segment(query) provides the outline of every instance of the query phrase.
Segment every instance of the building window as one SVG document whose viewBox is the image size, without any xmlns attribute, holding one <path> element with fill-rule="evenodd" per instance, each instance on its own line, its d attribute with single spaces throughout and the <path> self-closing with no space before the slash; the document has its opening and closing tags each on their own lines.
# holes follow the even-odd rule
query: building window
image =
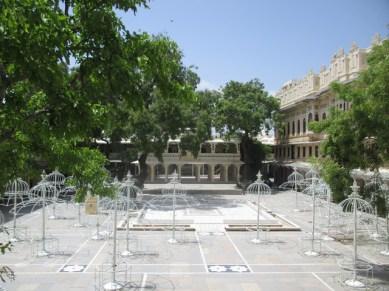
<svg viewBox="0 0 389 291">
<path fill-rule="evenodd" d="M 290 122 L 288 122 L 287 127 L 287 134 L 289 137 L 290 133 Z"/>
<path fill-rule="evenodd" d="M 326 120 L 326 114 L 325 111 L 322 115 L 322 120 Z"/>
<path fill-rule="evenodd" d="M 306 155 L 306 149 L 307 148 L 303 147 L 303 151 L 302 154 L 304 158 Z"/>
<path fill-rule="evenodd" d="M 294 137 L 295 133 L 295 123 L 293 120 L 292 125 L 292 134 Z"/>
<path fill-rule="evenodd" d="M 303 133 L 307 132 L 306 131 L 306 120 L 304 117 L 303 122 Z"/>
<path fill-rule="evenodd" d="M 297 147 L 297 158 L 300 158 L 300 147 Z"/>
<path fill-rule="evenodd" d="M 300 120 L 298 120 L 297 123 L 297 133 L 299 136 L 300 132 Z"/>
<path fill-rule="evenodd" d="M 287 157 L 286 156 L 286 150 L 284 146 L 283 148 L 283 158 Z"/>
<path fill-rule="evenodd" d="M 315 121 L 319 121 L 319 116 L 316 112 L 315 117 Z"/>
<path fill-rule="evenodd" d="M 313 156 L 312 155 L 312 148 L 310 145 L 309 150 L 309 157 Z"/>
<path fill-rule="evenodd" d="M 315 157 L 319 157 L 319 147 L 317 146 L 315 146 Z"/>
<path fill-rule="evenodd" d="M 309 113 L 308 118 L 308 122 L 312 121 L 313 116 L 312 113 Z"/>
<path fill-rule="evenodd" d="M 287 150 L 287 156 L 290 157 L 290 147 L 288 147 Z"/>
<path fill-rule="evenodd" d="M 343 105 L 341 103 L 339 106 L 341 110 Z"/>
</svg>

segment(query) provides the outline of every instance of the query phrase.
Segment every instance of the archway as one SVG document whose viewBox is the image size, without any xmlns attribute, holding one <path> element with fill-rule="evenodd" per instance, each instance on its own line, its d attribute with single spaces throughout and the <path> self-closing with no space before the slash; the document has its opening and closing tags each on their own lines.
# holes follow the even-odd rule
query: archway
<svg viewBox="0 0 389 291">
<path fill-rule="evenodd" d="M 147 171 L 147 176 L 146 181 L 149 181 L 150 183 L 151 179 L 151 175 L 152 167 L 150 165 L 146 165 Z"/>
<path fill-rule="evenodd" d="M 236 182 L 238 181 L 237 176 L 238 178 L 238 170 L 236 166 L 235 165 L 231 165 L 229 166 L 228 167 L 228 181 L 232 182 Z"/>
<path fill-rule="evenodd" d="M 220 182 L 224 182 L 226 177 L 226 171 L 225 166 L 221 164 L 216 164 L 214 168 L 214 181 Z"/>
<path fill-rule="evenodd" d="M 168 165 L 167 169 L 167 173 L 168 179 L 172 177 L 171 176 L 174 172 L 175 171 L 176 171 L 178 175 L 179 173 L 177 164 L 171 164 L 169 165 Z"/>
<path fill-rule="evenodd" d="M 194 181 L 196 178 L 196 169 L 194 164 L 185 164 L 181 166 L 181 177 L 182 181 Z"/>
<path fill-rule="evenodd" d="M 164 165 L 160 164 L 158 164 L 154 167 L 155 175 L 155 179 L 158 180 L 165 180 L 165 169 Z"/>
</svg>

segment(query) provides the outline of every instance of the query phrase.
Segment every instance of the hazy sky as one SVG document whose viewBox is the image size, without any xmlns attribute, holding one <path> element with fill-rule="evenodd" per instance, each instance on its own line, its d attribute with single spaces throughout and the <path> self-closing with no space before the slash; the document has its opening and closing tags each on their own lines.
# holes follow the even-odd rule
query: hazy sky
<svg viewBox="0 0 389 291">
<path fill-rule="evenodd" d="M 144 31 L 154 34 L 163 33 L 177 42 L 184 54 L 185 65 L 195 65 L 201 80 L 200 88 L 218 88 L 230 80 L 247 81 L 253 78 L 259 78 L 270 92 L 277 91 L 286 80 L 302 78 L 311 68 L 317 72 L 322 64 L 327 65 L 331 57 L 340 47 L 348 51 L 354 40 L 360 47 L 368 47 L 374 34 L 378 32 L 386 38 L 389 33 L 389 0 L 241 0 L 151 0 L 149 9 L 140 9 L 135 17 L 133 13 L 119 14 L 129 30 Z"/>
</svg>

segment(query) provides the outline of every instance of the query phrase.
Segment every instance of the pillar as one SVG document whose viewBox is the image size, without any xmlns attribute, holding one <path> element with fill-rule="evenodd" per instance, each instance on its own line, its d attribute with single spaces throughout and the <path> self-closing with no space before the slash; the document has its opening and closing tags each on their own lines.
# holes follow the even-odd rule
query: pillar
<svg viewBox="0 0 389 291">
<path fill-rule="evenodd" d="M 164 165 L 165 171 L 165 182 L 169 181 L 168 180 L 168 175 L 169 165 Z"/>
<path fill-rule="evenodd" d="M 151 164 L 153 165 L 150 165 L 150 182 L 154 182 L 155 178 L 155 172 L 156 168 L 155 165 Z"/>
<path fill-rule="evenodd" d="M 201 165 L 197 164 L 199 165 L 196 165 L 195 170 L 196 170 L 195 175 L 197 183 L 198 182 L 200 182 L 200 173 Z"/>
<path fill-rule="evenodd" d="M 209 182 L 213 182 L 214 178 L 214 165 L 212 165 L 208 164 L 208 178 Z"/>
<path fill-rule="evenodd" d="M 228 172 L 228 165 L 223 165 L 224 169 L 224 181 L 227 182 L 229 181 Z"/>
</svg>

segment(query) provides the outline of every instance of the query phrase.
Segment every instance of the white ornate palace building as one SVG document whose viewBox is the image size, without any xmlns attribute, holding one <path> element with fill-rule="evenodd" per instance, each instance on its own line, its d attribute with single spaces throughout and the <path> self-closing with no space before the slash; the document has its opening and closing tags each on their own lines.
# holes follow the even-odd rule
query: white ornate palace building
<svg viewBox="0 0 389 291">
<path fill-rule="evenodd" d="M 276 93 L 276 97 L 280 99 L 280 109 L 284 116 L 285 126 L 282 131 L 278 130 L 275 131 L 275 137 L 274 156 L 278 163 L 273 168 L 273 175 L 276 181 L 283 182 L 293 166 L 304 165 L 304 162 L 310 157 L 319 157 L 320 153 L 320 142 L 326 137 L 321 134 L 317 134 L 312 132 L 309 127 L 309 123 L 313 120 L 318 121 L 325 120 L 329 113 L 330 107 L 336 107 L 341 110 L 347 111 L 352 105 L 345 101 L 337 98 L 330 89 L 330 84 L 335 81 L 343 83 L 351 82 L 357 78 L 358 74 L 367 67 L 367 55 L 371 48 L 359 48 L 354 42 L 347 54 L 342 48 L 334 54 L 329 65 L 321 68 L 319 73 L 315 73 L 311 70 L 303 79 L 289 81 L 284 84 L 280 90 Z M 380 35 L 376 35 L 373 39 L 372 46 L 379 44 L 381 41 Z"/>
<path fill-rule="evenodd" d="M 165 151 L 162 156 L 162 162 L 155 156 L 151 153 L 147 158 L 146 163 L 148 167 L 148 177 L 147 181 L 153 183 L 166 182 L 171 174 L 176 170 L 183 182 L 222 183 L 237 183 L 239 179 L 240 168 L 242 164 L 240 160 L 240 145 L 239 141 L 226 141 L 219 139 L 215 139 L 204 142 L 201 146 L 197 158 L 188 152 L 184 153 L 180 148 L 180 140 L 170 140 Z"/>
</svg>

